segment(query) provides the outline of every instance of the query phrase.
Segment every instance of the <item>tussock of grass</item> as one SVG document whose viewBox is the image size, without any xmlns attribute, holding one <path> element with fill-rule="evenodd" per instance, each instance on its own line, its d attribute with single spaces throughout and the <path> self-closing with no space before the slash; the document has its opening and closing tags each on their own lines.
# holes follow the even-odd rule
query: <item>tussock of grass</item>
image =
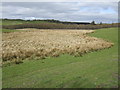
<svg viewBox="0 0 120 90">
<path fill-rule="evenodd" d="M 91 37 L 87 35 L 86 34 L 95 32 L 92 30 L 47 30 L 29 29 L 27 31 L 25 32 L 3 33 L 3 40 L 2 45 L 3 51 L 2 53 L 3 61 L 11 61 L 15 59 L 19 59 L 22 60 L 26 58 L 30 58 L 34 56 L 43 59 L 48 56 L 57 57 L 61 54 L 68 54 L 76 56 L 81 56 L 86 53 L 99 50 L 106 48 L 110 48 L 114 44 L 99 38 Z M 20 62 L 22 61 L 18 61 L 16 62 Z"/>
</svg>

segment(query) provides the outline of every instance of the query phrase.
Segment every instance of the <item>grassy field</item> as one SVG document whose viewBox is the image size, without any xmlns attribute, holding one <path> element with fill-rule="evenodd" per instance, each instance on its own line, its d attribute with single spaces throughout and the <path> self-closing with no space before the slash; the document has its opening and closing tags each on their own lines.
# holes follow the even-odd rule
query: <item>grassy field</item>
<svg viewBox="0 0 120 90">
<path fill-rule="evenodd" d="M 29 23 L 29 24 L 33 23 L 31 24 L 40 23 L 50 23 L 46 21 L 31 21 L 19 20 L 0 20 L 0 25 L 16 25 Z"/>
<path fill-rule="evenodd" d="M 34 59 L 28 60 L 24 60 L 24 63 L 16 65 L 6 66 L 8 67 L 3 67 L 3 88 L 28 88 L 89 88 L 102 87 L 106 88 L 109 87 L 109 88 L 118 86 L 118 77 L 117 79 L 118 71 L 118 29 L 116 28 L 110 28 L 108 29 L 99 29 L 94 33 L 90 34 L 90 36 L 94 36 L 100 38 L 102 38 L 109 41 L 114 43 L 114 46 L 108 49 L 101 50 L 96 52 L 92 52 L 84 55 L 81 57 L 76 57 L 68 55 L 69 54 L 62 55 L 58 57 L 49 57 L 45 59 L 41 60 L 33 58 Z"/>
<path fill-rule="evenodd" d="M 17 30 L 9 29 L 0 29 L 0 32 L 5 33 L 15 32 L 19 32 L 21 30 Z"/>
</svg>

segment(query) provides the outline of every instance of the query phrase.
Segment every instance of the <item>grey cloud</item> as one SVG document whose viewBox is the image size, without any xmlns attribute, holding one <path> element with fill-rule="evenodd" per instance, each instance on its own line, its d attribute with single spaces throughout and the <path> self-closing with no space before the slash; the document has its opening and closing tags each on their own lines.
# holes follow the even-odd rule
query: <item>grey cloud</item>
<svg viewBox="0 0 120 90">
<path fill-rule="evenodd" d="M 90 21 L 94 20 L 98 22 L 102 22 L 100 21 L 106 22 L 110 22 L 114 21 L 117 22 L 117 13 L 118 9 L 117 5 L 119 5 L 115 2 L 97 3 L 99 2 L 93 3 L 94 2 L 85 3 L 75 2 L 67 3 L 69 2 L 64 3 L 56 2 L 37 2 L 39 3 L 33 2 L 16 2 L 18 3 L 12 2 L 6 3 L 4 2 L 2 6 L 3 8 L 3 18 L 28 18 L 33 17 L 38 18 L 49 19 L 53 18 L 54 19 L 70 21 Z M 108 12 L 104 11 L 109 9 L 115 12 Z"/>
</svg>

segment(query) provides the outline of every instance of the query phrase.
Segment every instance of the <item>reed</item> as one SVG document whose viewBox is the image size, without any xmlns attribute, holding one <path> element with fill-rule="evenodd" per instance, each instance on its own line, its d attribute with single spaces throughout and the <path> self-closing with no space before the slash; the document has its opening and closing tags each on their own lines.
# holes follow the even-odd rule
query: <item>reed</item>
<svg viewBox="0 0 120 90">
<path fill-rule="evenodd" d="M 23 29 L 27 31 L 21 32 L 3 33 L 2 43 L 2 47 L 3 51 L 2 54 L 3 62 L 7 61 L 11 61 L 15 60 L 15 63 L 22 63 L 21 59 L 22 60 L 23 60 L 27 58 L 36 57 L 43 59 L 50 56 L 51 57 L 57 57 L 62 54 L 68 54 L 76 56 L 81 56 L 86 53 L 99 50 L 106 48 L 109 48 L 114 45 L 114 44 L 99 38 L 87 36 L 89 35 L 86 34 L 96 32 L 93 30 L 56 30 L 52 30 L 46 29 L 48 30 L 36 29 Z"/>
</svg>

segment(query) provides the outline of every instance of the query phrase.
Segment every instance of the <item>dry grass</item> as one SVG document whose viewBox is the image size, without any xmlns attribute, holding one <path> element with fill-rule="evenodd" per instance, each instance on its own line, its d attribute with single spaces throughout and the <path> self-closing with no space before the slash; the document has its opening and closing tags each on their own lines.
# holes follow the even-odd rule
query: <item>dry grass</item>
<svg viewBox="0 0 120 90">
<path fill-rule="evenodd" d="M 28 29 L 23 29 L 27 31 L 21 32 L 3 33 L 2 42 L 2 48 L 3 50 L 2 55 L 3 61 L 11 61 L 15 60 L 15 61 L 19 59 L 22 60 L 26 58 L 31 58 L 35 56 L 36 57 L 43 59 L 46 57 L 50 56 L 57 57 L 61 54 L 67 53 L 76 56 L 80 56 L 84 54 L 85 53 L 93 51 L 102 49 L 111 47 L 114 44 L 109 42 L 108 42 L 104 40 L 93 37 L 91 37 L 87 35 L 86 34 L 95 32 L 93 31 L 95 30 L 52 30 Z"/>
</svg>

